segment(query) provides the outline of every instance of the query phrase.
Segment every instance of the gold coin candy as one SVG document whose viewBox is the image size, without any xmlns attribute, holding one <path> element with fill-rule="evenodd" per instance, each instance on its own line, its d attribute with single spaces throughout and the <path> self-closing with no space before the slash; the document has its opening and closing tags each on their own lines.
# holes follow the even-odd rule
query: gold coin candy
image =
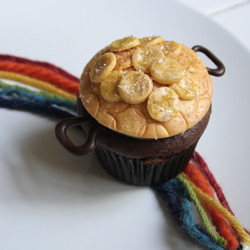
<svg viewBox="0 0 250 250">
<path fill-rule="evenodd" d="M 108 75 L 110 73 L 111 73 L 114 68 L 116 64 L 116 57 L 113 53 L 109 52 L 100 56 L 95 63 L 90 72 L 90 78 L 92 82 L 96 82 L 96 83 L 100 82 L 105 79 Z"/>
<path fill-rule="evenodd" d="M 191 100 L 197 96 L 197 94 L 199 87 L 198 83 L 191 75 L 187 75 L 179 80 L 179 81 L 171 85 L 171 88 L 178 94 L 181 99 L 186 100 Z"/>
<path fill-rule="evenodd" d="M 95 61 L 90 71 L 90 80 L 99 87 L 100 94 L 106 102 L 122 102 L 133 105 L 146 102 L 147 112 L 151 118 L 157 121 L 166 122 L 175 117 L 179 112 L 177 103 L 182 100 L 190 100 L 195 99 L 199 91 L 199 84 L 190 71 L 186 69 L 180 64 L 176 58 L 181 53 L 182 45 L 174 41 L 164 41 L 161 36 L 146 37 L 139 39 L 133 36 L 130 36 L 114 41 Z"/>
<path fill-rule="evenodd" d="M 106 101 L 111 102 L 118 102 L 122 99 L 121 98 L 119 95 L 117 87 L 119 82 L 122 77 L 122 72 L 117 70 L 118 71 L 114 70 L 116 71 L 113 71 L 101 82 L 100 87 L 100 92 L 102 96 Z"/>
<path fill-rule="evenodd" d="M 175 56 L 176 57 L 181 51 L 181 44 L 178 43 L 174 41 L 162 41 L 164 42 L 159 45 L 159 46 L 162 51 L 163 51 L 164 55 L 169 56 L 173 56 L 171 57 Z"/>
<path fill-rule="evenodd" d="M 132 66 L 132 55 L 133 49 L 129 49 L 131 50 L 127 50 L 118 52 L 115 54 L 117 62 L 116 63 L 115 69 L 126 69 Z"/>
<path fill-rule="evenodd" d="M 133 104 L 137 104 L 141 103 L 147 99 L 153 88 L 153 83 L 149 76 L 141 72 L 131 71 L 125 75 L 123 76 L 118 85 L 118 91 L 121 97 L 126 103 Z"/>
<path fill-rule="evenodd" d="M 163 61 L 157 61 L 152 64 L 150 68 L 150 71 L 152 76 L 154 80 L 162 84 L 172 84 L 178 81 L 182 78 L 182 74 L 181 67 L 177 61 L 173 59 L 165 57 Z"/>
<path fill-rule="evenodd" d="M 171 88 L 167 87 L 161 87 L 156 89 L 150 94 L 150 95 L 148 99 L 147 108 L 148 111 L 151 117 L 156 120 L 159 121 L 165 122 L 176 116 L 177 114 L 176 104 L 178 103 L 178 95 Z"/>
<path fill-rule="evenodd" d="M 129 49 L 135 47 L 140 44 L 140 40 L 137 38 L 133 36 L 129 36 L 122 39 L 119 39 L 111 43 L 110 47 L 111 51 L 121 51 Z"/>
<path fill-rule="evenodd" d="M 134 67 L 137 71 L 140 71 L 145 73 L 149 73 L 150 71 L 150 66 L 155 62 L 160 62 L 164 59 L 164 55 L 160 48 L 156 46 L 147 46 L 143 47 L 138 47 L 135 51 L 132 56 L 132 63 Z"/>
<path fill-rule="evenodd" d="M 160 36 L 153 36 L 151 37 L 145 37 L 140 39 L 140 44 L 143 46 L 152 46 L 163 42 L 163 38 Z"/>
</svg>

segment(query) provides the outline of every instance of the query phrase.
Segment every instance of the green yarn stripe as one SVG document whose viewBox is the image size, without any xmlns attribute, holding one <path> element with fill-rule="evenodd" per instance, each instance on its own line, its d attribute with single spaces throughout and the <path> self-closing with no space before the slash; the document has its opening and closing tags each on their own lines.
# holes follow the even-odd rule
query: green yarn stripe
<svg viewBox="0 0 250 250">
<path fill-rule="evenodd" d="M 180 175 L 179 175 L 176 177 L 184 187 L 186 190 L 188 195 L 194 204 L 196 208 L 200 215 L 201 219 L 208 234 L 216 243 L 217 244 L 222 247 L 225 247 L 227 243 L 227 241 L 216 232 L 213 227 L 206 212 L 202 206 L 193 189 L 189 183 L 185 178 Z"/>
<path fill-rule="evenodd" d="M 46 98 L 51 98 L 60 100 L 65 101 L 69 101 L 73 103 L 74 102 L 70 100 L 57 95 L 49 92 L 42 91 L 38 91 L 32 90 L 28 88 L 23 87 L 18 85 L 11 85 L 4 82 L 0 80 L 0 88 L 13 88 L 19 90 L 25 91 L 36 95 L 45 97 Z"/>
</svg>

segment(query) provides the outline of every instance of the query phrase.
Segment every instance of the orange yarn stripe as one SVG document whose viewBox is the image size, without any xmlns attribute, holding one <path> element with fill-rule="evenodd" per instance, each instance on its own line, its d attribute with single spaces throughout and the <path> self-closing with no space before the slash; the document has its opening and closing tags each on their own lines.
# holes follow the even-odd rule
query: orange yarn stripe
<svg viewBox="0 0 250 250">
<path fill-rule="evenodd" d="M 77 82 L 70 80 L 63 76 L 42 67 L 34 65 L 24 64 L 8 61 L 0 61 L 0 71 L 5 71 L 17 73 L 25 75 L 42 81 L 48 82 L 61 89 L 65 90 L 65 91 L 70 93 L 76 95 L 79 93 L 79 85 Z"/>
<path fill-rule="evenodd" d="M 210 215 L 212 222 L 217 229 L 220 234 L 227 240 L 227 243 L 226 248 L 229 249 L 237 249 L 239 243 L 230 226 L 221 213 L 214 208 L 209 205 L 205 203 L 204 206 L 205 204 L 206 209 Z M 184 171 L 189 177 L 194 184 L 198 187 L 205 193 L 211 197 L 214 198 L 214 194 L 212 189 L 205 176 L 193 163 L 189 162 L 187 166 Z"/>
</svg>

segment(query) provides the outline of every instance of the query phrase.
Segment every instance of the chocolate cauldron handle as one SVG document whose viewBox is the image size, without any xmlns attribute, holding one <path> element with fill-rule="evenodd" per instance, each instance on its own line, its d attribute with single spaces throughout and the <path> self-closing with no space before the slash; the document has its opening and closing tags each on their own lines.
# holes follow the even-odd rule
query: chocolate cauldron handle
<svg viewBox="0 0 250 250">
<path fill-rule="evenodd" d="M 224 65 L 211 51 L 204 47 L 199 45 L 195 45 L 197 46 L 193 46 L 192 49 L 193 50 L 196 52 L 201 52 L 205 54 L 205 55 L 218 67 L 214 69 L 210 68 L 207 67 L 208 72 L 210 75 L 217 76 L 222 76 L 225 72 L 225 67 Z"/>
<path fill-rule="evenodd" d="M 74 117 L 72 118 L 64 119 L 57 124 L 55 128 L 55 132 L 56 136 L 59 141 L 66 149 L 75 154 L 80 155 L 84 155 L 89 153 L 93 151 L 96 147 L 96 138 L 98 129 L 97 124 L 93 124 L 90 130 L 87 135 L 87 139 L 86 139 L 85 143 L 79 146 L 74 144 L 68 136 L 67 133 L 68 129 L 74 126 L 84 124 L 82 123 L 89 122 L 89 118 L 87 117 Z"/>
</svg>

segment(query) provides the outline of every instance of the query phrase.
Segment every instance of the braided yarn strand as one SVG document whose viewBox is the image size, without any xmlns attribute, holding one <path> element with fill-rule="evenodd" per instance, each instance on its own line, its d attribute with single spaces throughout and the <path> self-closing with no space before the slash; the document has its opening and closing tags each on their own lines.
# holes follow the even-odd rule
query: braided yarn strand
<svg viewBox="0 0 250 250">
<path fill-rule="evenodd" d="M 34 113 L 36 113 L 53 118 L 62 119 L 70 117 L 74 116 L 73 115 L 67 111 L 51 106 L 46 106 L 42 104 L 38 103 L 31 102 L 27 100 L 9 99 L 4 98 L 0 96 L 0 107 L 16 110 L 28 111 Z"/>
<path fill-rule="evenodd" d="M 204 207 L 207 211 L 210 216 L 212 222 L 220 234 L 220 235 L 226 239 L 227 243 L 226 248 L 231 249 L 236 249 L 239 245 L 239 243 L 230 226 L 221 213 L 219 212 L 214 208 L 205 203 L 204 202 Z M 186 173 L 191 181 L 205 193 L 209 195 L 210 197 L 214 198 L 213 190 L 205 176 L 200 169 L 191 162 L 190 161 L 184 170 L 184 173 Z"/>
<path fill-rule="evenodd" d="M 15 85 L 9 84 L 0 80 L 0 88 L 14 88 L 20 90 L 21 90 L 32 93 L 41 95 L 48 98 L 53 98 L 58 99 L 65 100 L 71 101 L 67 99 L 61 96 L 57 95 L 53 93 L 42 91 L 30 90 L 32 89 L 28 88 L 19 85 Z M 73 103 L 74 103 L 76 102 L 70 101 Z"/>
<path fill-rule="evenodd" d="M 226 240 L 215 232 L 207 215 L 205 211 L 199 201 L 192 187 L 186 179 L 181 175 L 180 174 L 177 178 L 185 188 L 190 198 L 193 202 L 199 213 L 206 230 L 209 236 L 219 245 L 223 247 L 227 244 Z"/>
<path fill-rule="evenodd" d="M 224 194 L 222 189 L 218 183 L 217 182 L 211 171 L 210 171 L 206 162 L 201 156 L 198 152 L 195 151 L 193 155 L 192 159 L 195 163 L 199 165 L 200 169 L 205 173 L 210 184 L 213 188 L 221 204 L 233 215 L 234 215 L 234 213 L 231 208 Z M 246 229 L 245 230 L 250 236 L 250 232 Z"/>
<path fill-rule="evenodd" d="M 171 212 L 179 227 L 190 237 L 200 244 L 208 249 L 215 250 L 223 250 L 223 248 L 219 246 L 209 237 L 205 231 L 198 226 L 195 222 L 195 217 L 191 202 L 187 198 L 185 195 L 185 191 L 181 185 L 175 178 L 169 181 L 154 187 L 154 189 L 158 192 L 165 204 L 169 207 Z"/>
<path fill-rule="evenodd" d="M 218 210 L 219 211 L 222 213 L 225 218 L 229 221 L 231 225 L 237 233 L 240 239 L 245 243 L 249 245 L 250 245 L 250 236 L 246 233 L 244 229 L 234 216 L 224 207 L 216 200 L 212 198 L 208 195 L 204 193 L 203 193 L 201 189 L 195 186 L 195 184 L 190 181 L 189 183 L 199 198 Z M 186 179 L 187 180 L 188 178 L 185 173 L 180 174 L 180 175 L 182 179 Z"/>
<path fill-rule="evenodd" d="M 217 196 L 220 202 L 223 206 L 227 208 L 227 210 L 231 212 L 234 215 L 233 211 L 231 209 L 223 192 L 221 187 L 220 187 L 212 173 L 210 171 L 207 164 L 204 160 L 199 154 L 198 152 L 194 152 L 193 157 L 194 161 L 198 163 L 200 167 L 205 173 L 209 181 L 209 182 L 213 188 L 216 193 Z"/>
<path fill-rule="evenodd" d="M 35 65 L 22 64 L 13 62 L 5 61 L 0 61 L 0 71 L 4 71 L 21 74 L 30 77 L 43 81 L 48 82 L 59 88 L 68 92 L 72 94 L 77 95 L 79 92 L 79 86 L 78 82 L 73 81 L 61 75 L 51 71 Z"/>
<path fill-rule="evenodd" d="M 20 63 L 25 64 L 34 65 L 39 66 L 43 68 L 59 74 L 69 79 L 70 80 L 77 82 L 79 82 L 79 79 L 66 71 L 63 69 L 50 63 L 46 62 L 32 60 L 20 57 L 9 55 L 0 55 L 0 61 L 7 61 Z"/>
<path fill-rule="evenodd" d="M 0 71 L 0 78 L 2 78 L 19 82 L 29 85 L 36 88 L 50 92 L 71 100 L 76 101 L 76 96 L 62 90 L 55 87 L 49 83 L 32 78 L 19 74 L 10 72 Z"/>
<path fill-rule="evenodd" d="M 68 109 L 76 114 L 76 103 L 72 101 L 68 100 L 46 92 L 39 91 L 35 91 L 15 85 L 11 85 L 4 83 L 0 81 L 0 96 L 3 97 L 8 98 L 23 99 L 28 100 L 34 102 L 39 102 L 40 104 L 47 105 L 55 105 L 67 108 Z"/>
</svg>

